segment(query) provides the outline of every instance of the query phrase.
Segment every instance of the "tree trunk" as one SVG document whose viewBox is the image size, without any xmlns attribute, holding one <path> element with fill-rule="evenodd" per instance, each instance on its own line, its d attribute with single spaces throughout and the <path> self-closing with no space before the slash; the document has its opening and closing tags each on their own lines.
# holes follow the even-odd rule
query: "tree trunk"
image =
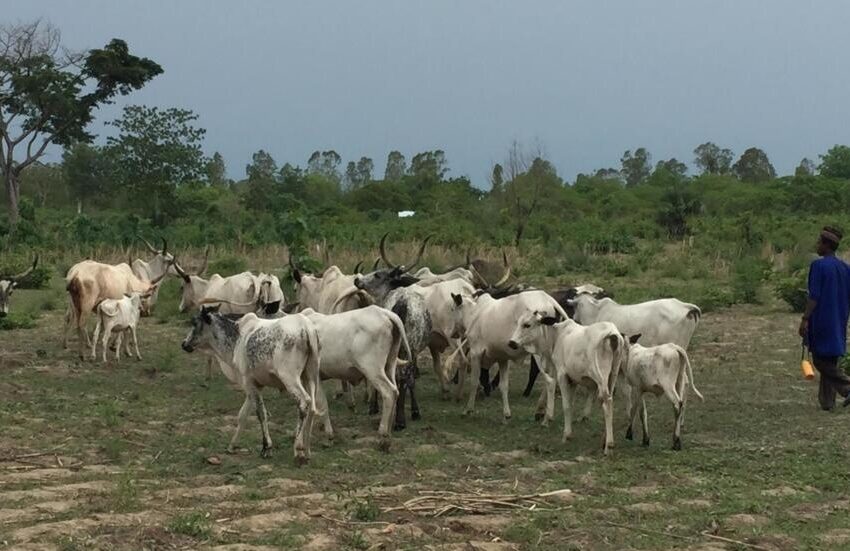
<svg viewBox="0 0 850 551">
<path fill-rule="evenodd" d="M 20 194 L 18 176 L 13 169 L 7 167 L 5 171 L 5 176 L 8 201 L 9 216 L 9 220 L 12 231 L 17 226 L 19 219 L 19 200 Z"/>
</svg>

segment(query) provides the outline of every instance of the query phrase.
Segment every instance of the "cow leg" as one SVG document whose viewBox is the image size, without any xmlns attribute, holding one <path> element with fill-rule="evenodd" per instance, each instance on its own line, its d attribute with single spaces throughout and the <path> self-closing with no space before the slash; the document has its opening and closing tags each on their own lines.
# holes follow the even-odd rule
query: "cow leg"
<svg viewBox="0 0 850 551">
<path fill-rule="evenodd" d="M 685 408 L 684 400 L 678 409 L 674 407 L 675 419 L 673 442 L 672 449 L 678 451 L 682 449 L 681 433 L 682 431 Z"/>
<path fill-rule="evenodd" d="M 639 390 L 632 388 L 628 395 L 629 408 L 628 411 L 628 425 L 625 437 L 628 440 L 633 440 L 633 426 L 639 410 L 641 398 L 641 394 Z"/>
<path fill-rule="evenodd" d="M 534 385 L 539 374 L 539 367 L 536 360 L 532 354 L 530 365 L 528 379 L 526 387 L 524 390 L 522 395 L 525 397 L 529 397 L 533 390 Z"/>
<path fill-rule="evenodd" d="M 238 414 L 236 429 L 227 448 L 227 453 L 235 453 L 235 445 L 251 413 L 251 408 L 256 408 L 256 404 L 250 394 L 247 394 Z"/>
<path fill-rule="evenodd" d="M 139 349 L 137 336 L 136 327 L 132 327 L 131 330 L 134 346 L 136 354 L 137 360 L 141 361 L 142 359 Z M 128 356 L 129 358 L 129 354 L 128 352 Z"/>
<path fill-rule="evenodd" d="M 614 444 L 613 433 L 613 400 L 606 388 L 604 396 L 601 399 L 601 401 L 605 423 L 605 431 L 603 447 L 603 454 L 608 456 Z"/>
<path fill-rule="evenodd" d="M 393 411 L 393 407 L 398 397 L 398 389 L 384 373 L 380 372 L 372 381 L 373 386 L 375 387 L 382 400 L 381 409 L 381 416 L 378 429 L 379 441 L 379 448 L 383 451 L 389 451 L 390 444 L 389 439 L 389 426 Z"/>
<path fill-rule="evenodd" d="M 91 357 L 92 361 L 96 360 L 96 348 L 97 342 L 101 329 L 101 324 L 102 326 L 100 315 L 98 318 L 93 334 L 91 348 Z"/>
<path fill-rule="evenodd" d="M 499 370 L 500 384 L 499 388 L 502 396 L 503 416 L 505 422 L 511 418 L 511 411 L 509 405 L 509 380 L 508 361 L 502 360 L 504 361 L 499 362 Z"/>
<path fill-rule="evenodd" d="M 268 417 L 262 396 L 260 393 L 258 388 L 255 387 L 251 389 L 252 395 L 252 401 L 255 406 L 256 414 L 260 423 L 262 435 L 261 442 L 262 442 L 261 457 L 268 458 L 272 456 L 272 442 L 269 431 L 268 424 Z"/>
<path fill-rule="evenodd" d="M 594 401 L 594 397 L 593 393 L 588 393 L 583 411 L 579 421 L 583 423 L 589 420 L 593 405 Z"/>
<path fill-rule="evenodd" d="M 476 395 L 477 395 L 477 383 L 474 383 L 479 380 L 482 370 L 482 358 L 481 354 L 475 354 L 470 356 L 470 362 L 471 372 L 470 376 L 471 382 L 469 395 L 465 411 L 465 415 L 472 414 L 474 411 Z"/>
<path fill-rule="evenodd" d="M 319 417 L 323 425 L 323 430 L 327 437 L 332 441 L 334 437 L 334 433 L 329 413 L 329 408 L 324 389 L 324 385 L 320 383 L 316 389 L 316 397 L 318 409 L 325 412 Z"/>
<path fill-rule="evenodd" d="M 432 358 L 432 362 L 441 390 L 441 395 L 444 400 L 448 398 L 449 392 L 448 386 L 444 371 L 441 350 L 436 346 L 429 346 L 429 350 Z"/>
<path fill-rule="evenodd" d="M 398 431 L 406 428 L 405 411 L 405 403 L 407 391 L 407 384 L 403 376 L 397 383 L 398 390 L 399 392 L 395 407 L 395 420 L 393 430 Z"/>
<path fill-rule="evenodd" d="M 467 370 L 471 367 L 464 365 L 459 368 L 456 373 L 457 379 L 457 384 L 455 392 L 455 398 L 456 402 L 462 401 L 463 397 L 463 392 L 466 380 L 467 374 Z"/>
<path fill-rule="evenodd" d="M 339 387 L 335 390 L 334 395 L 334 399 L 339 399 L 346 393 L 347 389 L 347 383 L 344 381 L 339 381 Z"/>
<path fill-rule="evenodd" d="M 642 439 L 642 445 L 647 448 L 650 444 L 650 437 L 648 425 L 648 417 L 647 413 L 646 402 L 644 396 L 640 396 L 641 420 L 643 438 Z"/>
<path fill-rule="evenodd" d="M 571 409 L 574 396 L 574 386 L 569 381 L 566 374 L 558 375 L 558 384 L 560 388 L 562 396 L 562 404 L 564 419 L 564 428 L 562 440 L 565 444 L 572 436 L 572 413 Z"/>
<path fill-rule="evenodd" d="M 124 335 L 124 331 L 119 329 L 116 333 L 115 348 L 115 358 L 117 363 L 120 359 L 120 351 L 123 340 Z"/>
<path fill-rule="evenodd" d="M 213 358 L 208 356 L 207 363 L 206 375 L 205 379 L 206 381 L 210 381 L 212 377 L 213 369 Z"/>
<path fill-rule="evenodd" d="M 128 328 L 128 329 L 124 331 L 124 336 L 125 356 L 130 359 L 132 356 L 131 346 L 132 328 Z"/>
<path fill-rule="evenodd" d="M 557 371 L 554 365 L 542 357 L 538 365 L 542 367 L 538 372 L 545 378 L 545 385 L 541 392 L 538 402 L 535 414 L 535 420 L 542 420 L 541 426 L 548 426 L 549 421 L 554 420 L 554 401 L 557 381 L 551 375 L 557 376 Z M 550 374 L 547 370 L 552 370 Z"/>
<path fill-rule="evenodd" d="M 277 377 L 282 381 L 286 389 L 296 399 L 298 411 L 298 423 L 295 437 L 294 454 L 296 464 L 301 465 L 306 464 L 309 460 L 310 453 L 309 446 L 309 429 L 313 419 L 313 406 L 311 398 L 305 388 L 302 380 L 307 373 L 296 374 L 285 368 L 276 370 Z"/>
</svg>

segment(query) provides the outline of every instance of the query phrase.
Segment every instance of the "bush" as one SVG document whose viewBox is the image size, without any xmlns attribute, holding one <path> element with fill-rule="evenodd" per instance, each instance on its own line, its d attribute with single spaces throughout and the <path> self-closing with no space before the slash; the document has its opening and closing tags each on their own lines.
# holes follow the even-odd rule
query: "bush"
<svg viewBox="0 0 850 551">
<path fill-rule="evenodd" d="M 735 301 L 740 303 L 751 304 L 758 303 L 758 292 L 764 281 L 766 281 L 770 273 L 770 266 L 768 262 L 754 257 L 744 257 L 736 262 L 734 266 L 733 279 L 733 286 Z"/>
<path fill-rule="evenodd" d="M 36 327 L 36 320 L 31 314 L 27 313 L 16 312 L 12 311 L 8 316 L 0 318 L 0 330 L 30 329 Z"/>
<path fill-rule="evenodd" d="M 247 270 L 247 264 L 244 259 L 234 256 L 224 256 L 222 257 L 210 262 L 208 272 L 206 273 L 213 274 L 217 273 L 225 277 L 243 272 Z"/>
<path fill-rule="evenodd" d="M 790 306 L 793 312 L 800 313 L 804 312 L 808 296 L 807 291 L 807 276 L 805 271 L 801 270 L 797 270 L 786 277 L 779 279 L 775 282 L 775 289 L 776 295 Z"/>
<path fill-rule="evenodd" d="M 37 289 L 45 287 L 51 276 L 51 269 L 40 259 L 38 266 L 28 275 L 19 282 L 18 289 Z M 0 276 L 10 276 L 22 272 L 31 266 L 33 259 L 32 255 L 28 258 L 20 255 L 19 256 L 7 257 L 0 260 Z"/>
<path fill-rule="evenodd" d="M 172 519 L 168 525 L 168 529 L 171 533 L 184 535 L 198 539 L 204 539 L 210 536 L 211 532 L 211 524 L 208 518 L 208 514 L 198 511 L 178 516 Z"/>
<path fill-rule="evenodd" d="M 726 289 L 715 287 L 711 287 L 704 292 L 704 294 L 698 299 L 697 304 L 703 313 L 715 311 L 721 308 L 727 308 L 731 306 L 736 302 L 732 292 Z"/>
</svg>

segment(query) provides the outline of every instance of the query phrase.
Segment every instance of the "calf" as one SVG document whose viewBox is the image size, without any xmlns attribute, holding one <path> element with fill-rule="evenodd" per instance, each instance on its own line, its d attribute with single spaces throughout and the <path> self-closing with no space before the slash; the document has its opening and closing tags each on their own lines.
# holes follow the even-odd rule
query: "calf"
<svg viewBox="0 0 850 551">
<path fill-rule="evenodd" d="M 703 401 L 703 395 L 695 388 L 691 365 L 686 351 L 680 346 L 671 343 L 649 347 L 636 344 L 641 335 L 635 335 L 628 338 L 627 355 L 623 363 L 625 376 L 631 388 L 629 396 L 629 421 L 626 438 L 632 441 L 633 435 L 633 424 L 640 408 L 643 437 L 642 444 L 647 447 L 650 442 L 646 406 L 644 394 L 651 393 L 657 396 L 664 394 L 673 404 L 675 419 L 673 435 L 673 450 L 680 450 L 682 446 L 681 435 L 688 384 L 699 399 Z"/>
<path fill-rule="evenodd" d="M 196 349 L 205 349 L 217 358 L 225 376 L 244 391 L 246 398 L 239 412 L 237 427 L 227 450 L 232 451 L 251 411 L 255 411 L 262 429 L 262 457 L 270 457 L 272 444 L 268 426 L 268 416 L 260 392 L 263 387 L 270 386 L 282 391 L 287 390 L 297 401 L 299 417 L 295 433 L 294 454 L 296 463 L 300 465 L 308 462 L 310 455 L 310 437 L 314 414 L 325 414 L 317 410 L 316 396 L 319 379 L 320 343 L 314 323 L 301 314 L 289 315 L 279 319 L 263 320 L 251 312 L 238 319 L 218 313 L 219 305 L 210 307 L 203 306 L 198 314 L 193 317 L 192 328 L 182 344 L 183 350 L 190 353 Z"/>
<path fill-rule="evenodd" d="M 365 379 L 382 398 L 382 413 L 378 431 L 380 440 L 379 447 L 385 451 L 389 449 L 389 424 L 399 392 L 395 383 L 396 367 L 399 351 L 403 344 L 407 358 L 411 357 L 410 349 L 401 319 L 392 312 L 376 306 L 369 307 L 332 315 L 326 315 L 308 309 L 302 312 L 315 326 L 322 345 L 320 369 L 322 379 L 336 379 L 356 384 Z M 322 417 L 326 433 L 332 437 L 333 432 L 329 417 L 326 413 Z M 327 409 L 323 390 L 320 385 L 317 391 L 320 408 Z"/>
<path fill-rule="evenodd" d="M 537 312 L 532 312 L 520 316 L 508 344 L 511 349 L 521 349 L 548 359 L 548 363 L 553 366 L 553 373 L 561 392 L 564 417 L 563 441 L 567 441 L 572 435 L 571 410 L 575 386 L 580 384 L 594 391 L 602 406 L 605 424 L 605 432 L 603 442 L 603 453 L 607 455 L 614 443 L 613 434 L 613 393 L 625 348 L 623 337 L 612 323 L 604 322 L 582 326 L 565 317 L 555 317 Z M 555 385 L 547 381 L 547 410 L 551 409 L 555 394 Z"/>
<path fill-rule="evenodd" d="M 120 349 L 123 335 L 127 334 L 126 351 L 128 358 L 130 354 L 130 337 L 132 337 L 137 359 L 142 360 L 139 350 L 136 330 L 141 314 L 142 300 L 149 297 L 153 292 L 149 291 L 144 294 L 136 292 L 126 295 L 121 299 L 106 299 L 99 303 L 96 309 L 97 320 L 92 339 L 92 350 L 91 354 L 92 360 L 96 359 L 96 350 L 99 333 L 103 329 L 103 362 L 107 363 L 107 352 L 109 339 L 113 331 L 117 332 L 115 355 L 116 361 L 120 359 Z"/>
</svg>

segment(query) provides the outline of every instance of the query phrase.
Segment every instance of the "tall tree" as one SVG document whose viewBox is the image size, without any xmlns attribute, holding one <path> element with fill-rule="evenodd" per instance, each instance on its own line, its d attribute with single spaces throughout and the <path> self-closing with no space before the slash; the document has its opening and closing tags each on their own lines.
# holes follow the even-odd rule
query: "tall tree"
<svg viewBox="0 0 850 551">
<path fill-rule="evenodd" d="M 496 163 L 493 168 L 490 176 L 491 190 L 492 192 L 497 194 L 501 192 L 503 188 L 504 184 L 504 170 L 501 164 Z"/>
<path fill-rule="evenodd" d="M 803 158 L 800 163 L 795 170 L 795 176 L 814 176 L 816 169 L 816 167 L 813 161 L 807 158 Z"/>
<path fill-rule="evenodd" d="M 226 175 L 226 167 L 225 162 L 222 156 L 219 152 L 215 152 L 205 165 L 205 175 L 209 184 L 213 186 L 223 186 L 229 184 Z"/>
<path fill-rule="evenodd" d="M 448 171 L 444 150 L 435 150 L 418 153 L 412 158 L 409 170 L 410 174 L 415 176 L 426 177 L 435 181 L 439 181 L 443 180 Z"/>
<path fill-rule="evenodd" d="M 349 161 L 346 166 L 344 181 L 345 184 L 348 189 L 357 189 L 358 185 L 359 177 L 357 171 L 357 164 L 353 161 Z"/>
<path fill-rule="evenodd" d="M 543 158 L 542 148 L 538 146 L 535 150 L 527 149 L 515 140 L 511 146 L 504 164 L 504 169 L 507 179 L 502 196 L 502 200 L 512 219 L 514 238 L 514 244 L 518 246 L 525 232 L 528 222 L 541 206 L 547 196 L 547 192 L 556 187 L 560 187 L 562 183 L 553 166 Z"/>
<path fill-rule="evenodd" d="M 766 181 L 776 177 L 776 173 L 765 152 L 758 148 L 752 147 L 747 149 L 736 163 L 732 167 L 736 175 L 741 181 L 753 183 Z"/>
<path fill-rule="evenodd" d="M 850 179 L 850 146 L 844 145 L 836 145 L 830 148 L 826 154 L 820 155 L 821 161 L 819 168 L 820 174 L 828 177 Z"/>
<path fill-rule="evenodd" d="M 322 151 L 314 151 L 309 158 L 307 172 L 311 174 L 321 174 L 337 183 L 341 180 L 338 167 L 341 162 L 341 158 L 335 150 Z"/>
<path fill-rule="evenodd" d="M 358 182 L 361 186 L 366 184 L 373 180 L 374 161 L 368 157 L 363 156 L 357 161 L 356 172 L 358 175 Z"/>
<path fill-rule="evenodd" d="M 115 177 L 113 164 L 104 149 L 83 143 L 78 143 L 65 149 L 63 156 L 63 171 L 65 179 L 77 203 L 77 213 L 82 213 L 84 204 L 87 204 L 94 198 L 110 192 L 109 185 L 113 182 Z"/>
<path fill-rule="evenodd" d="M 58 28 L 38 20 L 31 23 L 1 25 L 0 30 L 0 157 L 0 173 L 4 179 L 8 197 L 9 217 L 13 227 L 17 224 L 20 174 L 43 155 L 50 143 L 66 146 L 74 142 L 88 142 L 94 138 L 86 129 L 93 118 L 93 112 L 100 106 L 111 102 L 116 95 L 125 95 L 143 86 L 162 71 L 161 67 L 149 59 L 132 56 L 125 41 L 114 39 L 103 48 L 74 54 L 61 46 L 61 35 Z"/>
<path fill-rule="evenodd" d="M 655 170 L 665 170 L 680 179 L 685 178 L 687 174 L 688 168 L 686 164 L 674 158 L 670 158 L 672 159 L 659 161 L 656 165 Z"/>
<path fill-rule="evenodd" d="M 46 163 L 36 162 L 26 171 L 22 175 L 22 193 L 25 194 L 29 191 L 30 195 L 35 197 L 37 205 L 42 207 L 46 206 L 50 197 L 55 197 L 60 195 L 64 196 L 66 188 L 62 165 L 58 163 Z M 57 199 L 62 200 L 58 196 Z"/>
<path fill-rule="evenodd" d="M 201 149 L 201 143 L 206 130 L 194 125 L 198 117 L 192 111 L 175 108 L 161 109 L 154 107 L 131 105 L 124 108 L 121 118 L 107 124 L 118 128 L 118 135 L 107 138 L 107 150 L 115 160 L 126 188 L 137 198 L 146 199 L 135 203 L 147 209 L 147 213 L 158 223 L 164 223 L 164 207 L 173 205 L 171 198 L 176 185 L 202 179 L 206 162 Z"/>
<path fill-rule="evenodd" d="M 634 186 L 644 181 L 650 174 L 652 169 L 651 164 L 651 156 L 644 147 L 636 149 L 633 154 L 630 150 L 625 151 L 621 159 L 621 174 L 624 176 L 627 186 Z"/>
<path fill-rule="evenodd" d="M 403 177 L 407 169 L 405 156 L 399 152 L 394 150 L 388 154 L 384 177 L 384 181 L 399 181 Z"/>
<path fill-rule="evenodd" d="M 269 153 L 261 149 L 256 152 L 252 155 L 252 162 L 246 166 L 246 171 L 249 181 L 256 181 L 260 180 L 267 181 L 274 181 L 278 171 L 276 162 Z"/>
<path fill-rule="evenodd" d="M 695 148 L 694 152 L 695 158 L 694 162 L 703 174 L 728 174 L 731 169 L 731 165 L 733 158 L 733 152 L 728 149 L 722 149 L 711 142 L 707 142 Z"/>
</svg>

